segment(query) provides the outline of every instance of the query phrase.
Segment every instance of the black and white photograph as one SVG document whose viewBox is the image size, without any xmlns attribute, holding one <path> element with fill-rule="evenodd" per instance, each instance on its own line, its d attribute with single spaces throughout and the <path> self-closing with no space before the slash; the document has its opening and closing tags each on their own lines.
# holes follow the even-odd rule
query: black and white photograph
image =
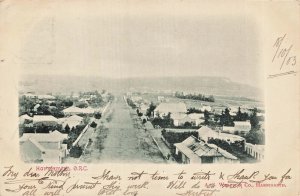
<svg viewBox="0 0 300 196">
<path fill-rule="evenodd" d="M 148 16 L 114 15 L 108 18 L 100 15 L 88 15 L 78 18 L 74 16 L 43 18 L 32 28 L 28 42 L 23 44 L 21 60 L 23 61 L 19 95 L 19 122 L 20 152 L 24 161 L 30 163 L 90 163 L 119 162 L 179 164 L 200 163 L 255 163 L 264 159 L 265 132 L 264 123 L 264 100 L 259 55 L 258 33 L 254 22 L 246 18 L 216 17 L 188 18 L 184 16 L 173 17 L 165 15 Z"/>
</svg>

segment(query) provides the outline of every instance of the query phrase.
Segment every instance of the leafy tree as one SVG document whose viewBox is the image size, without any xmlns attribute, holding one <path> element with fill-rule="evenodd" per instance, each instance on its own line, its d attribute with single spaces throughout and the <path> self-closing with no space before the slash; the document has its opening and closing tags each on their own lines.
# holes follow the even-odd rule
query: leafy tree
<svg viewBox="0 0 300 196">
<path fill-rule="evenodd" d="M 221 126 L 225 125 L 226 126 L 233 126 L 234 124 L 232 118 L 230 114 L 230 112 L 228 108 L 226 108 L 224 113 L 222 110 L 221 119 L 220 117 L 220 122 Z"/>
<path fill-rule="evenodd" d="M 235 118 L 236 121 L 242 121 L 242 117 L 243 119 L 242 114 L 241 109 L 242 108 L 238 107 L 238 111 Z"/>
<path fill-rule="evenodd" d="M 63 118 L 64 117 L 64 113 L 60 110 L 57 108 L 53 108 L 55 109 L 50 109 L 50 111 L 51 115 L 52 115 L 57 118 Z"/>
<path fill-rule="evenodd" d="M 79 158 L 82 154 L 83 150 L 82 149 L 79 145 L 75 145 L 77 146 L 71 147 L 70 152 L 70 156 L 75 158 Z"/>
<path fill-rule="evenodd" d="M 152 123 L 155 127 L 155 125 L 159 125 L 159 126 L 164 128 L 167 127 L 172 127 L 174 126 L 174 122 L 172 118 L 171 117 L 171 113 L 168 113 L 168 115 L 161 117 L 160 116 L 156 117 L 152 120 Z"/>
<path fill-rule="evenodd" d="M 93 121 L 90 125 L 90 127 L 95 128 L 97 127 L 97 124 Z"/>
<path fill-rule="evenodd" d="M 43 104 L 38 108 L 37 112 L 38 114 L 47 115 L 51 115 L 50 108 L 49 110 L 49 105 Z"/>
<path fill-rule="evenodd" d="M 71 107 L 73 105 L 73 101 L 69 100 L 63 100 L 63 105 L 66 107 Z"/>
<path fill-rule="evenodd" d="M 155 106 L 153 102 L 152 101 L 149 107 L 146 112 L 146 116 L 151 117 L 152 114 L 156 108 L 156 104 Z"/>
<path fill-rule="evenodd" d="M 190 108 L 187 110 L 187 114 L 196 113 L 201 113 L 203 112 L 199 109 L 194 108 Z"/>
<path fill-rule="evenodd" d="M 183 141 L 192 135 L 197 138 L 198 138 L 198 133 L 197 131 L 177 132 L 167 132 L 164 128 L 161 133 L 162 133 L 162 135 L 170 144 L 179 143 Z"/>
<path fill-rule="evenodd" d="M 247 113 L 246 112 L 242 113 L 241 110 L 241 109 L 239 106 L 238 111 L 235 117 L 235 121 L 245 121 L 249 119 L 247 118 L 249 118 Z"/>
<path fill-rule="evenodd" d="M 192 126 L 192 123 L 190 122 L 185 122 L 184 125 L 184 127 L 189 128 L 193 127 Z"/>
<path fill-rule="evenodd" d="M 88 104 L 84 102 L 80 102 L 76 104 L 77 107 L 82 108 L 87 108 L 88 106 Z"/>
<path fill-rule="evenodd" d="M 70 128 L 68 124 L 65 126 L 64 132 L 67 133 L 71 132 L 70 131 Z"/>
<path fill-rule="evenodd" d="M 209 123 L 209 113 L 206 109 L 204 112 L 204 116 L 205 122 L 204 120 L 205 125 L 208 125 Z"/>
<path fill-rule="evenodd" d="M 97 119 L 100 119 L 102 115 L 100 114 L 102 113 L 99 112 L 95 113 L 94 117 Z"/>
<path fill-rule="evenodd" d="M 190 94 L 184 95 L 184 93 L 182 92 L 176 92 L 175 95 L 175 97 L 182 99 L 187 99 L 198 100 L 210 102 L 214 102 L 215 100 L 213 96 L 212 95 L 208 96 L 207 96 L 200 94 Z"/>
<path fill-rule="evenodd" d="M 246 135 L 245 138 L 246 138 L 246 142 L 249 143 L 263 145 L 265 144 L 265 135 L 263 131 L 261 130 L 254 129 L 250 130 Z"/>
<path fill-rule="evenodd" d="M 251 130 L 255 130 L 259 129 L 259 120 L 257 116 L 257 111 L 256 107 L 253 111 L 252 115 L 250 117 Z"/>
</svg>

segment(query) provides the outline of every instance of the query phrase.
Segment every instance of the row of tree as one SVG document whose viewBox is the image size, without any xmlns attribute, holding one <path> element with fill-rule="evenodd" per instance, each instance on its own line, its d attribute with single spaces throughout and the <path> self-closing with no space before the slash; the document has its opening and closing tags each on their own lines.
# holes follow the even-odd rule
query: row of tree
<svg viewBox="0 0 300 196">
<path fill-rule="evenodd" d="M 205 96 L 207 95 L 199 94 L 186 94 L 186 95 L 182 92 L 176 92 L 175 95 L 175 97 L 182 99 L 187 99 L 198 100 L 210 102 L 215 102 L 215 97 L 214 99 L 213 95 Z"/>
</svg>

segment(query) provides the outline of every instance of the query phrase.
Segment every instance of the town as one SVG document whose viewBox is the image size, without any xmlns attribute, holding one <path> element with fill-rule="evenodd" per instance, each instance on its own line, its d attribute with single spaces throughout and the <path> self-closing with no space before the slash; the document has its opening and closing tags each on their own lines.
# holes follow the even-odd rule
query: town
<svg viewBox="0 0 300 196">
<path fill-rule="evenodd" d="M 200 163 L 255 163 L 264 159 L 265 132 L 264 121 L 265 113 L 263 103 L 253 98 L 212 95 L 196 92 L 174 91 L 145 91 L 133 89 L 124 92 L 112 93 L 108 90 L 95 90 L 83 92 L 53 93 L 40 94 L 35 92 L 21 92 L 19 98 L 19 120 L 20 154 L 24 162 L 31 163 L 99 163 L 108 162 L 175 163 L 179 164 Z"/>
</svg>

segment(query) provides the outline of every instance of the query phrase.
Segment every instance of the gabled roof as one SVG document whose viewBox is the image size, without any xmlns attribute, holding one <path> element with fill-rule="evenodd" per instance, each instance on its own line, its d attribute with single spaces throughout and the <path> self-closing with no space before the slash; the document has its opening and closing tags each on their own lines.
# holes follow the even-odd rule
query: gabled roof
<svg viewBox="0 0 300 196">
<path fill-rule="evenodd" d="M 179 151 L 180 151 L 188 157 L 191 161 L 192 162 L 201 162 L 201 157 L 224 157 L 228 159 L 238 160 L 236 159 L 239 159 L 221 148 L 213 144 L 209 144 L 202 141 L 197 140 L 194 136 L 190 136 L 190 137 L 183 141 L 184 142 L 174 144 Z"/>
<path fill-rule="evenodd" d="M 188 114 L 182 113 L 171 113 L 171 118 L 175 120 L 183 119 L 188 116 L 186 115 Z"/>
<path fill-rule="evenodd" d="M 77 115 L 73 115 L 69 117 L 68 116 L 67 120 L 78 121 L 82 121 L 83 119 L 84 118 Z"/>
<path fill-rule="evenodd" d="M 201 163 L 201 158 L 190 149 L 189 146 L 191 146 L 197 142 L 197 139 L 195 137 L 191 136 L 185 140 L 184 141 L 180 143 L 176 143 L 174 144 L 178 150 L 182 152 L 186 156 L 190 159 L 190 162 L 195 163 Z"/>
<path fill-rule="evenodd" d="M 64 113 L 81 113 L 82 111 L 82 109 L 78 107 L 74 106 L 72 106 L 63 110 Z"/>
<path fill-rule="evenodd" d="M 25 120 L 32 120 L 34 119 L 26 114 L 25 114 L 19 117 L 19 121 L 20 123 L 24 123 Z"/>
<path fill-rule="evenodd" d="M 204 118 L 204 114 L 202 113 L 192 113 L 188 115 L 191 119 L 196 120 L 201 119 L 199 118 Z"/>
<path fill-rule="evenodd" d="M 210 128 L 206 126 L 202 126 L 199 130 L 198 128 L 199 137 L 216 137 L 218 133 Z"/>
<path fill-rule="evenodd" d="M 223 131 L 234 131 L 236 129 L 234 127 L 228 126 L 223 126 L 222 130 L 223 128 Z"/>
<path fill-rule="evenodd" d="M 95 113 L 96 110 L 90 107 L 86 108 L 81 108 L 74 106 L 72 106 L 63 110 L 64 113 L 76 113 L 81 114 L 79 113 L 86 114 L 90 114 Z"/>
<path fill-rule="evenodd" d="M 208 144 L 207 142 L 206 146 L 207 145 L 211 148 L 212 148 L 216 151 L 221 155 L 229 159 L 237 160 L 238 158 L 233 155 L 225 150 L 219 147 L 214 144 Z"/>
<path fill-rule="evenodd" d="M 248 121 L 234 121 L 235 127 L 236 125 L 243 126 L 251 126 L 250 122 Z"/>
<path fill-rule="evenodd" d="M 34 140 L 38 142 L 57 142 L 61 141 L 65 139 L 67 139 L 68 135 L 67 134 L 63 134 L 56 130 L 57 131 L 55 131 L 48 133 L 37 133 L 39 134 L 31 133 L 24 133 L 20 139 L 20 141 L 25 141 L 30 139 L 31 140 L 29 141 Z"/>
<path fill-rule="evenodd" d="M 33 122 L 53 122 L 51 121 L 55 122 L 58 122 L 58 119 L 51 115 L 34 115 L 33 118 Z"/>
</svg>

